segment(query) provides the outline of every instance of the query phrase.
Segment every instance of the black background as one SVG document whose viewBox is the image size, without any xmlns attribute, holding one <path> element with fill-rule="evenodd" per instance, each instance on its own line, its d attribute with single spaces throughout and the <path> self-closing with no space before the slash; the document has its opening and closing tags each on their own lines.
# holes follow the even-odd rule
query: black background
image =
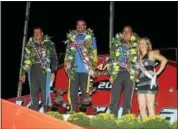
<svg viewBox="0 0 178 129">
<path fill-rule="evenodd" d="M 109 47 L 109 2 L 31 2 L 31 7 L 29 20 L 28 39 L 32 34 L 33 27 L 40 25 L 44 29 L 44 33 L 53 36 L 53 40 L 56 44 L 57 53 L 65 52 L 65 46 L 62 41 L 66 40 L 66 34 L 69 29 L 74 29 L 77 18 L 83 18 L 87 21 L 88 27 L 93 28 L 97 39 L 98 53 L 100 54 L 104 53 L 108 53 Z M 114 33 L 121 31 L 124 25 L 131 25 L 136 33 L 137 33 L 141 36 L 146 36 L 150 38 L 152 42 L 154 48 L 158 48 L 177 47 L 177 6 L 176 2 L 115 2 Z M 17 92 L 18 77 L 20 64 L 22 44 L 24 24 L 26 4 L 26 2 L 2 2 L 2 26 L 2 84 L 2 98 L 8 98 L 15 97 Z M 24 84 L 23 91 L 24 94 L 29 92 L 28 86 Z"/>
</svg>

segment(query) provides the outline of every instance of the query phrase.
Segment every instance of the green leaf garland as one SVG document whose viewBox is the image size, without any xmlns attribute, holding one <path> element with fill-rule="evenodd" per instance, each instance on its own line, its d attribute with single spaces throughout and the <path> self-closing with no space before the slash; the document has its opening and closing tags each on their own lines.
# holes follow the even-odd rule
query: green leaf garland
<svg viewBox="0 0 178 129">
<path fill-rule="evenodd" d="M 130 73 L 130 80 L 133 82 L 135 82 L 137 77 L 138 72 L 136 72 L 135 68 L 135 64 L 137 61 L 138 57 L 137 42 L 139 38 L 139 36 L 135 33 L 134 32 L 131 38 L 131 39 L 128 44 L 129 50 L 127 53 L 125 53 L 120 49 L 120 45 L 121 47 L 123 43 L 123 37 L 122 33 L 120 33 L 116 35 L 117 36 L 112 39 L 112 40 L 110 52 L 110 56 L 109 58 L 110 62 L 109 67 L 109 72 L 111 76 L 115 79 L 117 78 L 117 75 L 120 69 L 120 67 L 117 63 L 117 62 L 122 55 L 125 54 L 126 54 L 126 55 L 128 59 L 128 63 L 129 67 L 128 69 Z"/>
<path fill-rule="evenodd" d="M 25 49 L 24 60 L 23 65 L 21 69 L 21 75 L 25 75 L 27 71 L 28 72 L 30 70 L 32 65 L 36 63 L 37 59 L 35 49 L 34 51 L 33 44 L 37 43 L 35 42 L 37 41 L 33 38 L 35 37 L 31 37 L 27 43 L 25 47 Z M 45 72 L 49 71 L 50 67 L 50 58 L 51 50 L 53 49 L 54 45 L 52 43 L 52 41 L 51 41 L 49 36 L 48 35 L 44 35 L 42 40 L 44 47 L 42 51 L 42 58 L 46 60 L 42 63 L 45 63 L 45 66 L 42 68 L 41 69 L 43 73 L 47 73 Z"/>
<path fill-rule="evenodd" d="M 65 64 L 68 69 L 68 75 L 70 80 L 73 80 L 74 79 L 74 75 L 76 72 L 76 70 L 77 66 L 75 62 L 76 58 L 75 56 L 76 50 L 74 44 L 75 42 L 76 44 L 75 38 L 78 33 L 76 30 L 71 30 L 67 35 L 67 41 L 66 39 L 65 44 L 67 44 L 67 48 L 65 58 Z M 85 32 L 85 36 L 86 34 L 84 41 L 84 49 L 82 49 L 82 53 L 84 54 L 85 58 L 86 59 L 90 61 L 88 62 L 92 62 L 93 58 L 92 47 L 92 42 L 94 34 L 93 33 L 93 29 L 92 31 L 89 27 Z"/>
</svg>

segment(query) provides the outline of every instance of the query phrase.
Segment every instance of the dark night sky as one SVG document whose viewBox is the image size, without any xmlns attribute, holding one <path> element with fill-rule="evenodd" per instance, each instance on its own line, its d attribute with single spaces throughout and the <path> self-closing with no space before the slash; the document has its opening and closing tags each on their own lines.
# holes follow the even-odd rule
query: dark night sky
<svg viewBox="0 0 178 129">
<path fill-rule="evenodd" d="M 97 40 L 98 51 L 100 54 L 104 53 L 108 53 L 109 39 L 109 2 L 103 2 L 32 2 L 31 4 L 30 19 L 29 24 L 28 37 L 32 35 L 32 31 L 34 26 L 40 25 L 44 29 L 44 33 L 46 33 L 53 37 L 53 41 L 57 44 L 56 45 L 57 52 L 65 52 L 65 45 L 61 42 L 65 40 L 66 32 L 70 29 L 75 28 L 75 23 L 78 18 L 83 18 L 87 21 L 89 28 L 90 26 L 94 30 Z M 115 18 L 114 33 L 121 31 L 124 25 L 130 24 L 133 27 L 135 32 L 142 36 L 146 36 L 150 38 L 152 42 L 154 48 L 177 47 L 177 2 L 115 2 Z M 2 19 L 2 85 L 2 98 L 10 98 L 16 96 L 19 70 L 23 35 L 23 31 L 25 14 L 26 2 L 2 2 Z M 24 89 L 28 91 L 28 87 L 24 85 Z"/>
</svg>

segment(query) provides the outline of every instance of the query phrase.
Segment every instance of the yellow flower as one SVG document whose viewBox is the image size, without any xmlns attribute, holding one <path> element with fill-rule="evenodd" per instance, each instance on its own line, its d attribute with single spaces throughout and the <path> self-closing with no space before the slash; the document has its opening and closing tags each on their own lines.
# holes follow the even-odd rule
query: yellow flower
<svg viewBox="0 0 178 129">
<path fill-rule="evenodd" d="M 73 37 L 69 40 L 71 40 L 71 42 L 75 42 L 75 39 Z"/>
<path fill-rule="evenodd" d="M 134 44 L 133 42 L 133 46 L 136 47 L 137 45 L 136 41 Z"/>
<path fill-rule="evenodd" d="M 117 65 L 115 65 L 113 66 L 115 71 L 119 71 L 119 66 Z"/>
<path fill-rule="evenodd" d="M 134 76 L 130 76 L 130 80 L 134 80 Z"/>
<path fill-rule="evenodd" d="M 91 36 L 90 35 L 86 35 L 85 40 L 90 39 L 91 39 Z"/>
<path fill-rule="evenodd" d="M 78 118 L 74 118 L 74 120 L 78 120 Z"/>
<path fill-rule="evenodd" d="M 135 56 L 132 61 L 133 62 L 135 63 L 137 60 L 137 56 Z"/>
<path fill-rule="evenodd" d="M 150 117 L 148 117 L 144 119 L 143 122 L 146 122 L 150 120 Z"/>
<path fill-rule="evenodd" d="M 130 72 L 133 73 L 135 72 L 134 69 L 130 69 Z"/>
<path fill-rule="evenodd" d="M 113 71 L 112 74 L 115 75 L 116 75 L 116 72 Z"/>
<path fill-rule="evenodd" d="M 29 60 L 25 60 L 25 64 L 30 65 L 31 63 L 31 61 Z"/>
<path fill-rule="evenodd" d="M 44 57 L 46 56 L 46 52 L 44 50 L 42 53 L 43 58 Z"/>
<path fill-rule="evenodd" d="M 136 40 L 135 36 L 132 36 L 131 38 L 131 42 L 132 41 Z"/>
<path fill-rule="evenodd" d="M 30 53 L 30 52 L 28 48 L 25 48 L 26 51 L 29 55 Z"/>
<path fill-rule="evenodd" d="M 161 116 L 155 115 L 150 118 L 152 119 L 165 119 Z"/>
<path fill-rule="evenodd" d="M 87 49 L 85 48 L 84 47 L 83 52 L 87 52 Z"/>
<path fill-rule="evenodd" d="M 136 50 L 134 49 L 132 49 L 130 50 L 132 55 L 136 54 Z"/>
<path fill-rule="evenodd" d="M 50 72 L 51 71 L 48 67 L 47 71 Z"/>
<path fill-rule="evenodd" d="M 120 52 L 116 52 L 116 57 L 120 56 Z"/>
</svg>

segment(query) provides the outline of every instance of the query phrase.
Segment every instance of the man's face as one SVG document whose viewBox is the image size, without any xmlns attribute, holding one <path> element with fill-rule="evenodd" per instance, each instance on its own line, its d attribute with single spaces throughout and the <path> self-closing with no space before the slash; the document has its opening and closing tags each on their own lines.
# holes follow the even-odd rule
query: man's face
<svg viewBox="0 0 178 129">
<path fill-rule="evenodd" d="M 77 31 L 80 33 L 84 32 L 86 29 L 86 25 L 84 21 L 78 21 L 76 27 Z"/>
<path fill-rule="evenodd" d="M 125 27 L 123 30 L 123 39 L 127 41 L 130 40 L 131 40 L 132 33 L 132 29 L 129 27 Z"/>
<path fill-rule="evenodd" d="M 42 33 L 41 29 L 34 29 L 34 36 L 36 40 L 41 40 L 42 38 Z"/>
</svg>

